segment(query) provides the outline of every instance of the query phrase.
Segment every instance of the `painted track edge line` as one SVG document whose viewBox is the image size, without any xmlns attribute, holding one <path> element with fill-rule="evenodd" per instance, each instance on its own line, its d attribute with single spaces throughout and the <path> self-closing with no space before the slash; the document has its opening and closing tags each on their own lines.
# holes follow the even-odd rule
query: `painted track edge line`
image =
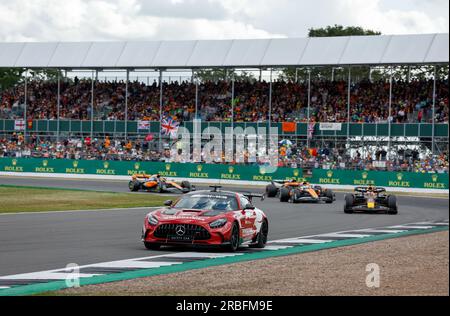
<svg viewBox="0 0 450 316">
<path fill-rule="evenodd" d="M 150 207 L 141 207 L 119 208 L 102 209 L 80 210 L 76 210 L 54 211 L 48 211 L 38 212 L 40 211 L 32 212 L 26 212 L 4 213 L 0 213 L 0 216 L 17 215 L 45 215 L 54 214 L 75 213 L 100 212 L 114 212 L 127 211 L 136 210 L 157 209 L 163 207 L 161 206 L 152 206 L 154 207 L 148 206 Z"/>
<path fill-rule="evenodd" d="M 414 230 L 393 234 L 389 234 L 379 235 L 361 238 L 340 240 L 326 243 L 302 246 L 296 246 L 291 248 L 250 253 L 239 256 L 209 259 L 197 262 L 188 262 L 183 264 L 143 270 L 97 276 L 89 278 L 80 278 L 80 286 L 92 285 L 122 281 L 153 276 L 187 271 L 242 262 L 265 259 L 275 257 L 279 257 L 317 251 L 335 248 L 355 245 L 384 240 L 431 233 L 448 231 L 450 227 L 436 227 L 425 230 Z M 65 281 L 57 281 L 41 284 L 36 284 L 23 286 L 0 290 L 0 296 L 21 296 L 32 295 L 61 290 L 68 288 Z"/>
</svg>

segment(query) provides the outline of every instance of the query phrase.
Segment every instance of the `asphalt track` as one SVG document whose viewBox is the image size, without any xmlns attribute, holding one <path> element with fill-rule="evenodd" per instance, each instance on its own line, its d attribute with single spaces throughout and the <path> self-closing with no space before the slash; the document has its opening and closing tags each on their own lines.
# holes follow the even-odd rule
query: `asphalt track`
<svg viewBox="0 0 450 316">
<path fill-rule="evenodd" d="M 72 262 L 80 265 L 169 253 L 180 249 L 165 248 L 161 251 L 146 251 L 140 241 L 140 233 L 143 219 L 149 209 L 137 208 L 124 210 L 21 214 L 0 215 L 0 276 L 61 268 Z M 305 204 L 297 205 L 280 203 L 275 199 L 255 200 L 255 205 L 265 211 L 269 218 L 270 226 L 269 239 L 273 240 L 294 237 L 349 230 L 379 227 L 424 221 L 440 221 L 449 219 L 449 199 L 443 199 L 408 196 L 398 196 L 399 214 L 395 216 L 360 214 L 347 215 L 343 213 L 343 193 L 337 193 L 337 201 L 333 204 Z M 45 187 L 52 187 L 119 192 L 128 192 L 127 181 L 82 180 L 47 179 L 41 178 L 22 178 L 0 177 L 0 184 Z M 234 188 L 238 191 L 258 191 L 258 189 L 244 188 Z"/>
</svg>

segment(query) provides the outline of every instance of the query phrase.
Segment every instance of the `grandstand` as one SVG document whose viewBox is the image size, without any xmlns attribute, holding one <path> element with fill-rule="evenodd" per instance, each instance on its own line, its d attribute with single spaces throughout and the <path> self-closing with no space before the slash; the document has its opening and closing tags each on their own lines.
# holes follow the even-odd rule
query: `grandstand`
<svg viewBox="0 0 450 316">
<path fill-rule="evenodd" d="M 55 82 L 36 80 L 26 75 L 24 83 L 0 93 L 0 132 L 4 139 L 0 155 L 33 156 L 32 151 L 47 153 L 48 157 L 65 158 L 156 160 L 170 160 L 170 153 L 164 149 L 171 140 L 161 135 L 161 120 L 170 116 L 192 131 L 193 119 L 201 119 L 203 127 L 214 126 L 224 131 L 226 127 L 276 126 L 282 138 L 293 145 L 281 149 L 284 153 L 279 163 L 284 166 L 307 167 L 375 169 L 448 172 L 448 75 L 438 77 L 438 69 L 448 66 L 449 34 L 427 34 L 423 35 L 363 36 L 347 37 L 250 40 L 129 42 L 47 43 L 0 43 L 0 68 L 43 69 L 58 69 L 63 75 Z M 260 74 L 251 80 L 236 80 L 232 75 L 222 80 L 202 81 L 196 74 L 200 69 L 239 69 Z M 428 78 L 395 78 L 392 71 L 398 66 L 419 67 L 432 67 L 432 76 Z M 306 69 L 308 76 L 286 82 L 278 77 L 278 70 L 286 67 Z M 312 70 L 325 67 L 339 69 L 341 76 L 326 78 L 311 77 Z M 369 73 L 376 68 L 386 69 L 387 77 L 373 81 Z M 352 69 L 367 68 L 367 78 L 352 78 Z M 124 81 L 107 75 L 111 72 L 125 74 Z M 88 71 L 91 77 L 80 76 Z M 136 73 L 140 78 L 130 79 Z M 263 73 L 269 75 L 263 81 Z"/>
</svg>

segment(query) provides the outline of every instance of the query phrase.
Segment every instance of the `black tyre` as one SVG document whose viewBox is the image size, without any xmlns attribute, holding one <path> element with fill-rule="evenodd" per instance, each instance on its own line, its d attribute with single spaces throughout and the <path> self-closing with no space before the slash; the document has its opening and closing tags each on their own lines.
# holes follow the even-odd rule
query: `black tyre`
<svg viewBox="0 0 450 316">
<path fill-rule="evenodd" d="M 161 246 L 161 245 L 156 243 L 144 242 L 144 245 L 146 249 L 151 250 L 159 250 Z"/>
<path fill-rule="evenodd" d="M 287 187 L 282 187 L 280 190 L 280 202 L 289 202 L 290 196 L 290 189 L 286 188 Z"/>
<path fill-rule="evenodd" d="M 266 220 L 262 223 L 262 225 L 260 231 L 257 235 L 256 239 L 253 242 L 249 247 L 252 248 L 264 248 L 267 242 L 268 236 L 268 224 Z"/>
<path fill-rule="evenodd" d="M 278 193 L 278 189 L 275 185 L 271 184 L 269 184 L 266 188 L 267 197 L 271 198 L 276 197 L 277 193 Z"/>
<path fill-rule="evenodd" d="M 130 181 L 129 183 L 129 187 L 130 191 L 135 192 L 139 191 L 140 187 L 140 183 L 137 181 Z"/>
<path fill-rule="evenodd" d="M 354 203 L 355 198 L 353 194 L 349 195 L 346 195 L 345 197 L 345 201 L 344 212 L 348 214 L 354 213 L 352 208 Z"/>
<path fill-rule="evenodd" d="M 192 186 L 190 182 L 188 181 L 184 181 L 181 183 L 181 187 L 187 191 L 188 192 L 192 191 Z"/>
<path fill-rule="evenodd" d="M 398 210 L 396 196 L 392 195 L 389 195 L 387 198 L 387 204 L 389 208 L 388 214 L 394 215 L 398 214 Z"/>
<path fill-rule="evenodd" d="M 299 197 L 300 198 L 302 194 L 302 192 L 298 189 L 294 189 L 291 196 L 289 198 L 292 202 L 293 203 L 295 204 L 300 203 Z"/>
<path fill-rule="evenodd" d="M 237 223 L 234 223 L 232 228 L 230 240 L 230 244 L 228 245 L 227 250 L 234 252 L 238 250 L 240 243 L 240 236 L 239 227 Z"/>
<path fill-rule="evenodd" d="M 327 198 L 326 203 L 328 204 L 332 204 L 334 200 L 334 194 L 332 190 L 326 190 L 325 193 L 325 197 Z"/>
<path fill-rule="evenodd" d="M 156 191 L 158 193 L 162 193 L 166 192 L 167 188 L 165 184 L 161 183 L 157 186 Z"/>
</svg>

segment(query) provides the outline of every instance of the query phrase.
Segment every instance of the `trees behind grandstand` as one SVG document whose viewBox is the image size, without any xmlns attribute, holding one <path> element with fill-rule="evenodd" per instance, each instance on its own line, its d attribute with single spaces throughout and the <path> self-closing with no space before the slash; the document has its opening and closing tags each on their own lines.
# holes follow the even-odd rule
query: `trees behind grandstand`
<svg viewBox="0 0 450 316">
<path fill-rule="evenodd" d="M 308 37 L 325 37 L 348 36 L 377 36 L 382 34 L 381 32 L 364 28 L 357 26 L 351 26 L 345 27 L 341 25 L 334 25 L 321 28 L 313 28 L 309 29 Z M 392 68 L 393 76 L 396 80 L 407 80 L 413 78 L 420 80 L 424 80 L 432 78 L 434 70 L 434 66 L 421 66 L 417 67 L 411 66 L 397 66 Z M 370 78 L 373 81 L 384 80 L 388 80 L 391 70 L 387 67 L 379 67 L 375 68 L 365 67 L 352 67 L 351 74 L 353 80 L 358 81 Z M 347 80 L 348 76 L 348 68 L 340 67 L 314 67 L 310 68 L 312 80 Z M 306 81 L 308 77 L 308 68 L 303 67 L 301 68 L 290 67 L 283 69 L 280 75 L 280 79 L 290 81 Z M 448 65 L 437 67 L 437 78 L 448 78 L 449 69 Z"/>
<path fill-rule="evenodd" d="M 381 35 L 381 32 L 372 30 L 364 29 L 358 26 L 351 26 L 345 27 L 341 25 L 334 25 L 332 26 L 328 26 L 321 28 L 310 28 L 309 30 L 308 37 L 327 37 L 350 36 L 374 36 Z M 314 67 L 310 69 L 312 80 L 345 80 L 348 75 L 348 70 L 343 67 Z M 285 69 L 284 68 L 280 77 L 284 80 L 292 81 L 305 80 L 308 76 L 308 68 L 300 68 L 290 67 Z M 369 67 L 352 67 L 352 78 L 355 78 L 359 80 L 371 77 L 375 79 L 380 79 L 386 75 L 385 73 L 371 71 Z"/>
<path fill-rule="evenodd" d="M 25 77 L 25 68 L 6 68 L 4 69 L 0 69 L 0 91 L 10 88 L 18 84 L 23 82 Z M 51 69 L 34 69 L 29 71 L 28 76 L 34 79 L 43 80 L 49 80 L 47 81 L 57 80 L 59 70 Z"/>
</svg>

